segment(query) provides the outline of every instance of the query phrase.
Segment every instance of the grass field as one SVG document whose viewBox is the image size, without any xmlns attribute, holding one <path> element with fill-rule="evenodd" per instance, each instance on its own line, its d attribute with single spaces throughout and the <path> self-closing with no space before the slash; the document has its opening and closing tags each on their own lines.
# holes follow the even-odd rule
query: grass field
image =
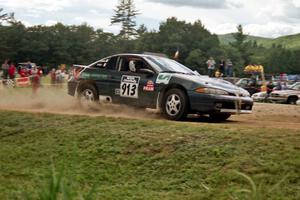
<svg viewBox="0 0 300 200">
<path fill-rule="evenodd" d="M 78 196 L 88 194 L 91 189 L 95 187 L 94 199 L 227 199 L 300 199 L 300 130 L 294 129 L 266 128 L 239 126 L 230 127 L 230 124 L 221 124 L 178 122 L 150 119 L 130 119 L 35 113 L 26 113 L 10 111 L 0 111 L 0 199 L 23 199 L 27 196 L 31 199 L 37 199 L 44 190 L 50 190 L 49 182 L 53 174 L 51 170 L 54 165 L 57 172 L 63 172 L 63 180 L 70 193 L 78 199 Z M 248 176 L 240 175 L 234 171 L 241 172 Z"/>
</svg>

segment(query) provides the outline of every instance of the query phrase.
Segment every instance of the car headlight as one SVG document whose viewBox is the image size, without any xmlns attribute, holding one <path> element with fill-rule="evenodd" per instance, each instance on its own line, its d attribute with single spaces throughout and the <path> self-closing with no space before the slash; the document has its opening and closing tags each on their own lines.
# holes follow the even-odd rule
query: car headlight
<svg viewBox="0 0 300 200">
<path fill-rule="evenodd" d="M 197 88 L 195 91 L 198 93 L 212 94 L 219 95 L 229 95 L 229 93 L 223 90 L 214 88 L 210 88 L 200 87 L 201 88 Z"/>
<path fill-rule="evenodd" d="M 246 97 L 250 97 L 250 93 L 248 92 L 244 92 L 244 94 L 243 92 L 241 96 Z M 259 97 L 262 97 L 264 95 L 259 95 Z"/>
</svg>

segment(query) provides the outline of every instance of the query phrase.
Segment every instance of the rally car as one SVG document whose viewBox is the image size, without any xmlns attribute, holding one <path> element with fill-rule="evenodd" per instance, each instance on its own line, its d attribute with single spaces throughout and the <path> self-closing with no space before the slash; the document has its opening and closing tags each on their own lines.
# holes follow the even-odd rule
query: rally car
<svg viewBox="0 0 300 200">
<path fill-rule="evenodd" d="M 161 110 L 166 118 L 172 120 L 179 120 L 192 113 L 197 114 L 208 115 L 213 120 L 220 121 L 228 119 L 232 114 L 241 113 L 251 113 L 253 101 L 247 91 L 232 84 L 226 81 L 216 79 L 212 79 L 206 76 L 202 76 L 174 60 L 159 56 L 142 54 L 119 54 L 104 58 L 87 66 L 81 65 L 74 65 L 73 73 L 68 82 L 68 93 L 73 96 L 77 96 L 80 101 L 105 101 L 119 104 L 123 104 L 145 108 L 152 108 Z"/>
</svg>

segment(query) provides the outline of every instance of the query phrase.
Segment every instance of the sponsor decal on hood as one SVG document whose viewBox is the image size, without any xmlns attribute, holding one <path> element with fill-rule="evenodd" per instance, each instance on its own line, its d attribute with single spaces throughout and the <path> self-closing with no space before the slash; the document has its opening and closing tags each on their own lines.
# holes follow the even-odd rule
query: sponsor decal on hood
<svg viewBox="0 0 300 200">
<path fill-rule="evenodd" d="M 157 84 L 163 83 L 164 84 L 168 84 L 172 76 L 171 74 L 165 73 L 160 73 L 157 78 L 156 81 Z"/>
</svg>

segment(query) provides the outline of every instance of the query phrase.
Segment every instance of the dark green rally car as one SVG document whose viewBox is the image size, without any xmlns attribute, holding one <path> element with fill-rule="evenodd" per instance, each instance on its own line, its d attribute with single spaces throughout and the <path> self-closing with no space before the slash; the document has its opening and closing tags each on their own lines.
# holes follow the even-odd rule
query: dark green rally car
<svg viewBox="0 0 300 200">
<path fill-rule="evenodd" d="M 119 54 L 104 58 L 87 66 L 79 65 L 74 65 L 74 71 L 68 82 L 68 93 L 73 96 L 77 96 L 80 101 L 85 101 L 89 102 L 96 101 L 103 101 L 145 108 L 152 108 L 161 110 L 165 117 L 172 120 L 179 120 L 187 116 L 187 114 L 198 114 L 209 115 L 210 119 L 219 121 L 228 119 L 231 114 L 244 113 L 251 113 L 253 102 L 247 91 L 223 80 L 209 78 L 206 76 L 202 76 L 179 63 L 173 60 L 164 57 L 142 54 Z"/>
</svg>

